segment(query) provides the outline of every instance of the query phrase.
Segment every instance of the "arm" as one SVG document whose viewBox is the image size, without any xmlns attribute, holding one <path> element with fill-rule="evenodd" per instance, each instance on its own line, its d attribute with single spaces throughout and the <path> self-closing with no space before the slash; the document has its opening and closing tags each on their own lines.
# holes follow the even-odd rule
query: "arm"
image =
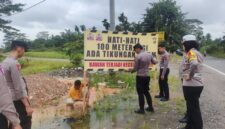
<svg viewBox="0 0 225 129">
<path fill-rule="evenodd" d="M 1 93 L 0 102 L 0 113 L 2 113 L 13 125 L 14 126 L 19 125 L 20 123 L 19 117 L 14 106 L 12 99 L 12 97 L 8 88 L 6 85 L 6 83 L 3 77 L 1 75 L 0 80 L 0 95 Z"/>
<path fill-rule="evenodd" d="M 154 57 L 152 57 L 151 62 L 151 63 L 155 65 L 156 64 L 158 63 L 157 59 Z"/>
<path fill-rule="evenodd" d="M 193 78 L 194 74 L 195 74 L 195 70 L 197 69 L 198 62 L 196 53 L 195 53 L 191 51 L 188 53 L 188 61 L 190 64 L 190 69 L 188 78 L 185 79 L 187 80 L 191 80 L 189 79 Z"/>
<path fill-rule="evenodd" d="M 6 117 L 14 127 L 20 125 L 20 122 L 19 117 L 16 112 L 13 111 L 12 108 L 8 108 L 8 109 L 2 111 L 2 113 L 5 117 L 6 115 Z"/>
<path fill-rule="evenodd" d="M 28 97 L 26 89 L 25 84 L 22 79 L 19 71 L 16 65 L 17 64 L 13 64 L 10 68 L 12 81 L 15 89 L 16 98 L 20 99 L 26 108 L 27 114 L 27 115 L 31 116 L 33 112 L 32 108 L 30 106 L 28 99 Z"/>
<path fill-rule="evenodd" d="M 155 64 L 159 63 L 158 62 L 156 58 L 156 53 L 149 54 L 151 55 L 151 63 L 155 65 Z"/>
<path fill-rule="evenodd" d="M 71 87 L 68 91 L 68 98 L 72 98 L 71 91 Z"/>
<path fill-rule="evenodd" d="M 183 73 L 183 63 L 181 63 L 179 67 L 179 75 L 181 79 L 183 79 L 183 75 L 182 77 Z"/>
<path fill-rule="evenodd" d="M 139 66 L 139 59 L 140 58 L 136 57 L 135 56 L 134 65 L 132 72 L 136 72 L 138 70 Z"/>
<path fill-rule="evenodd" d="M 0 101 L 0 106 L 2 110 L 1 111 L 2 114 L 11 122 L 13 126 L 16 126 L 20 124 L 19 116 L 16 111 L 16 110 L 12 101 L 12 97 L 9 92 L 8 89 L 4 88 L 6 89 L 1 89 L 2 91 L 0 92 L 4 91 L 5 92 L 1 94 L 2 96 L 1 95 L 2 99 Z"/>
<path fill-rule="evenodd" d="M 195 73 L 196 68 L 197 70 L 198 61 L 196 60 L 192 60 L 190 63 L 190 68 L 189 79 L 193 78 L 193 77 Z"/>
<path fill-rule="evenodd" d="M 22 100 L 23 98 L 27 98 L 28 96 L 27 97 L 27 92 L 25 86 L 25 85 L 22 81 L 21 75 L 16 65 L 17 64 L 13 64 L 12 66 L 11 64 L 10 70 L 11 74 L 12 82 L 14 86 L 16 97 L 17 98 Z"/>
<path fill-rule="evenodd" d="M 163 65 L 164 66 L 161 77 L 163 77 L 164 78 L 168 67 L 169 61 L 169 55 L 164 55 L 166 56 L 162 58 L 164 58 Z"/>
</svg>

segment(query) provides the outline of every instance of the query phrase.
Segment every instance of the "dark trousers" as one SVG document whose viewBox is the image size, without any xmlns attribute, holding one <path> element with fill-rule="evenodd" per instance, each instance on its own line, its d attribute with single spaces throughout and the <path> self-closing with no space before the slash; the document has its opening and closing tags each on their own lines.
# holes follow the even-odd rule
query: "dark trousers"
<svg viewBox="0 0 225 129">
<path fill-rule="evenodd" d="M 18 100 L 19 101 L 14 101 L 14 105 L 18 114 L 19 114 L 19 118 L 21 122 L 20 124 L 22 128 L 23 129 L 31 129 L 32 121 L 31 119 L 33 118 L 31 116 L 27 116 L 26 110 L 24 104 L 23 105 L 22 101 Z M 12 127 L 12 126 L 11 124 L 8 128 L 8 121 L 4 115 L 0 114 L 0 129 L 11 129 Z"/>
<path fill-rule="evenodd" d="M 139 102 L 140 110 L 144 110 L 145 101 L 144 96 L 146 97 L 146 101 L 147 101 L 149 107 L 152 107 L 152 100 L 151 96 L 149 92 L 149 88 L 150 78 L 149 76 L 145 77 L 140 76 L 136 76 L 136 89 L 138 94 Z"/>
<path fill-rule="evenodd" d="M 32 121 L 32 117 L 31 116 L 27 116 L 26 108 L 25 107 L 21 100 L 17 100 L 19 101 L 14 101 L 14 103 L 16 110 L 19 115 L 20 121 L 21 121 L 20 125 L 22 126 L 22 129 L 31 129 Z"/>
<path fill-rule="evenodd" d="M 8 125 L 8 121 L 4 115 L 2 114 L 0 114 L 0 129 L 9 129 Z"/>
<path fill-rule="evenodd" d="M 168 76 L 170 71 L 171 70 L 167 69 L 163 80 L 161 78 L 161 74 L 162 76 L 163 69 L 160 69 L 159 82 L 159 87 L 160 91 L 159 96 L 161 97 L 165 97 L 163 98 L 169 99 L 169 89 L 168 80 Z"/>
<path fill-rule="evenodd" d="M 183 87 L 184 89 L 184 94 L 187 105 L 187 113 L 188 121 L 186 127 L 186 129 L 203 129 L 203 122 L 202 118 L 201 113 L 199 102 L 199 99 L 203 89 L 203 87 L 197 87 L 185 86 Z"/>
<path fill-rule="evenodd" d="M 184 96 L 186 103 L 186 109 L 185 116 L 183 117 L 187 118 L 187 102 L 185 96 Z M 183 90 L 183 96 L 184 94 L 184 87 L 182 88 Z M 183 78 L 181 81 L 183 82 Z"/>
</svg>

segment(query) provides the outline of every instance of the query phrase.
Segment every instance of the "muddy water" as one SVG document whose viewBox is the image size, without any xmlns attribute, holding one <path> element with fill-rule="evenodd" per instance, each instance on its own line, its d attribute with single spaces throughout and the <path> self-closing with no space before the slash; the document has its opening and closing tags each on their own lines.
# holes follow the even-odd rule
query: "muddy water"
<svg viewBox="0 0 225 129">
<path fill-rule="evenodd" d="M 51 108 L 45 108 L 37 110 L 35 110 L 35 112 L 33 116 L 33 122 L 32 129 L 71 129 L 70 126 L 63 122 L 64 117 L 62 116 L 64 115 L 60 115 L 59 111 L 54 107 L 49 107 Z"/>
<path fill-rule="evenodd" d="M 88 114 L 82 118 L 78 119 L 74 118 L 71 122 L 64 116 L 65 112 L 61 109 L 59 110 L 54 107 L 46 108 L 39 110 L 35 111 L 36 113 L 34 114 L 33 123 L 33 129 L 124 129 L 130 127 L 135 127 L 139 125 L 133 125 L 136 124 L 134 123 L 139 124 L 133 121 L 137 121 L 145 119 L 145 117 L 144 116 L 140 116 L 133 113 L 134 107 L 135 106 L 136 107 L 137 106 L 136 101 L 135 102 L 133 96 L 125 95 L 113 95 L 107 97 L 102 101 L 98 102 L 94 108 L 90 110 Z"/>
<path fill-rule="evenodd" d="M 168 106 L 164 106 L 167 104 L 161 103 L 162 106 L 155 106 L 156 113 L 148 113 L 147 111 L 145 115 L 138 115 L 133 112 L 138 106 L 136 93 L 132 91 L 133 92 L 127 92 L 116 95 L 106 97 L 103 101 L 98 102 L 92 110 L 91 108 L 87 115 L 80 119 L 75 119 L 71 121 L 65 120 L 66 117 L 63 116 L 59 110 L 52 108 L 46 109 L 38 112 L 41 114 L 37 114 L 34 123 L 33 129 L 170 129 L 175 129 L 183 125 L 178 124 L 177 120 L 180 116 L 178 114 L 175 110 L 171 110 L 171 107 L 168 111 Z"/>
</svg>

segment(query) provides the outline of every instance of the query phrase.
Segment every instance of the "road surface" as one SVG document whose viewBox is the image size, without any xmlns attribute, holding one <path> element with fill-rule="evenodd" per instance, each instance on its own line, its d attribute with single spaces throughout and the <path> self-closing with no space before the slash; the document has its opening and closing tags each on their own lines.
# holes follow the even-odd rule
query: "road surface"
<svg viewBox="0 0 225 129">
<path fill-rule="evenodd" d="M 36 60 L 47 61 L 60 62 L 68 62 L 71 60 L 67 59 L 63 59 L 53 58 L 45 58 L 31 57 L 23 57 L 31 60 Z"/>
<path fill-rule="evenodd" d="M 205 87 L 203 91 L 203 93 L 201 97 L 201 105 L 204 122 L 204 129 L 225 129 L 225 59 L 220 59 L 212 57 L 207 57 L 205 60 L 204 64 L 203 73 Z"/>
</svg>

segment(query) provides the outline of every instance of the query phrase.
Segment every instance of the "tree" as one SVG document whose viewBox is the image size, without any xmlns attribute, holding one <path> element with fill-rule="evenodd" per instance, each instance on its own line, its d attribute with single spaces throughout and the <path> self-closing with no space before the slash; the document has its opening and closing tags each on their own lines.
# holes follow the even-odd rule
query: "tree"
<svg viewBox="0 0 225 129">
<path fill-rule="evenodd" d="M 130 24 L 129 31 L 139 33 L 143 32 L 143 28 L 141 22 L 136 23 L 134 22 L 133 22 Z"/>
<path fill-rule="evenodd" d="M 36 35 L 37 39 L 41 39 L 48 40 L 49 36 L 49 32 L 47 31 L 43 31 L 41 32 L 40 32 Z"/>
<path fill-rule="evenodd" d="M 173 0 L 160 0 L 159 2 L 151 3 L 151 7 L 146 9 L 146 14 L 144 14 L 144 18 L 143 24 L 145 33 L 146 32 L 153 32 L 164 31 L 166 40 L 170 42 L 180 43 L 181 39 L 183 35 L 187 34 L 187 31 L 185 19 L 185 14 L 183 13 L 182 12 L 179 6 L 177 6 L 176 2 Z"/>
<path fill-rule="evenodd" d="M 70 61 L 73 65 L 77 67 L 80 66 L 81 66 L 82 61 L 83 57 L 84 47 L 83 41 L 83 37 L 79 37 L 81 38 L 77 39 L 77 41 L 73 42 L 69 42 L 65 44 L 64 45 L 64 51 L 66 51 L 66 54 L 69 55 L 70 59 Z"/>
<path fill-rule="evenodd" d="M 49 34 L 49 32 L 47 31 L 42 31 L 38 33 L 37 32 L 36 38 L 31 44 L 31 48 L 34 49 L 42 49 L 40 50 L 45 49 L 51 47 L 53 47 L 52 44 L 51 44 L 48 42 L 50 37 Z"/>
<path fill-rule="evenodd" d="M 187 28 L 187 32 L 190 34 L 194 34 L 197 38 L 200 42 L 201 41 L 203 37 L 203 27 L 202 26 L 203 22 L 197 19 L 186 19 L 185 21 L 188 26 Z"/>
<path fill-rule="evenodd" d="M 63 51 L 63 49 L 65 49 L 65 47 L 68 47 L 64 44 L 70 43 L 77 42 L 82 45 L 83 44 L 83 40 L 84 34 L 81 32 L 85 31 L 86 27 L 83 25 L 79 26 L 75 25 L 74 29 L 66 29 L 58 35 L 48 35 L 50 34 L 46 31 L 39 32 L 36 37 L 36 39 L 31 42 L 31 49 L 42 50 L 46 50 L 50 48 L 51 49 Z M 67 50 L 64 51 L 68 52 L 67 51 Z M 80 51 L 80 48 L 79 49 Z"/>
<path fill-rule="evenodd" d="M 110 24 L 107 19 L 105 19 L 102 21 L 103 25 L 107 31 L 109 30 L 110 26 Z"/>
<path fill-rule="evenodd" d="M 220 44 L 222 46 L 224 54 L 225 52 L 225 37 L 224 35 Z"/>
<path fill-rule="evenodd" d="M 36 39 L 32 42 L 31 47 L 33 49 L 39 50 L 46 49 L 46 40 L 41 38 L 38 38 Z"/>
<path fill-rule="evenodd" d="M 9 20 L 5 19 L 6 17 L 4 16 L 9 16 L 16 12 L 20 12 L 22 11 L 22 7 L 25 5 L 21 4 L 13 4 L 12 0 L 1 0 L 0 5 L 0 31 L 4 31 L 15 30 L 13 31 L 17 30 L 9 25 L 12 22 Z"/>
<path fill-rule="evenodd" d="M 84 25 L 80 25 L 81 30 L 82 32 L 86 31 L 86 26 Z"/>
<path fill-rule="evenodd" d="M 205 44 L 207 45 L 212 44 L 213 40 L 212 41 L 212 37 L 210 33 L 207 33 L 205 37 Z"/>
<path fill-rule="evenodd" d="M 130 23 L 128 21 L 127 15 L 126 17 L 124 13 L 121 13 L 119 17 L 118 16 L 118 21 L 119 19 L 120 24 L 116 26 L 116 30 L 119 31 L 123 31 L 127 32 L 130 28 Z"/>
<path fill-rule="evenodd" d="M 5 49 L 6 51 L 9 50 L 10 46 L 11 46 L 11 42 L 14 40 L 18 40 L 27 42 L 28 40 L 25 34 L 20 32 L 21 31 L 16 30 L 18 31 L 13 31 L 9 30 L 11 31 L 7 30 L 4 30 L 4 34 L 5 33 L 3 41 L 5 45 Z"/>
<path fill-rule="evenodd" d="M 75 32 L 79 34 L 80 34 L 80 29 L 76 24 L 75 26 Z"/>
<path fill-rule="evenodd" d="M 97 29 L 94 25 L 92 28 L 92 31 L 97 31 Z"/>
</svg>

